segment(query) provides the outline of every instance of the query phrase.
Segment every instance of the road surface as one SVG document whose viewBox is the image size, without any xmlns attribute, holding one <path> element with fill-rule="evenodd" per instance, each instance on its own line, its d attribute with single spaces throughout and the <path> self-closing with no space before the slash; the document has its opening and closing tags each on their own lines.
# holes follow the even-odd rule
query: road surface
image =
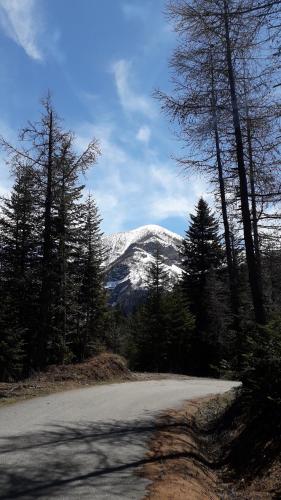
<svg viewBox="0 0 281 500">
<path fill-rule="evenodd" d="M 69 391 L 14 404 L 0 409 L 0 500 L 9 499 L 114 500 L 135 500 L 143 498 L 148 482 L 135 474 L 137 467 L 145 462 L 148 440 L 155 428 L 155 419 L 161 410 L 179 407 L 185 400 L 204 396 L 213 393 L 225 392 L 237 384 L 232 382 L 204 379 L 173 379 L 142 381 L 99 386 Z"/>
</svg>

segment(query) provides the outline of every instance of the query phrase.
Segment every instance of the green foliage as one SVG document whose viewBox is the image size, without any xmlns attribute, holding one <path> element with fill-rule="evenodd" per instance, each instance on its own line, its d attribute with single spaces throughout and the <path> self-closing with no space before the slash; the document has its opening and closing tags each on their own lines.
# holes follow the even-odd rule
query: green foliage
<svg viewBox="0 0 281 500">
<path fill-rule="evenodd" d="M 129 345 L 129 355 L 134 369 L 161 372 L 176 372 L 187 373 L 189 369 L 189 358 L 191 338 L 194 327 L 194 320 L 181 289 L 177 286 L 173 291 L 169 290 L 169 278 L 165 273 L 162 260 L 158 250 L 155 255 L 155 259 L 148 271 L 148 300 L 137 311 L 129 321 L 131 341 Z"/>
<path fill-rule="evenodd" d="M 192 364 L 191 369 L 193 373 L 200 375 L 215 374 L 215 370 L 211 366 L 218 366 L 221 356 L 221 348 L 223 344 L 223 338 L 228 326 L 227 313 L 227 295 L 222 277 L 220 273 L 224 255 L 220 240 L 218 223 L 209 208 L 207 203 L 201 198 L 198 203 L 195 214 L 190 216 L 191 222 L 183 243 L 182 258 L 184 271 L 181 286 L 186 299 L 190 304 L 190 308 L 195 317 L 195 330 L 192 340 L 191 352 Z"/>
<path fill-rule="evenodd" d="M 94 354 L 105 350 L 106 344 L 106 332 L 107 312 L 102 265 L 104 257 L 104 252 L 102 247 L 101 238 L 102 234 L 100 228 L 101 219 L 98 212 L 95 202 L 90 194 L 87 200 L 80 208 L 78 239 L 73 258 L 71 268 L 74 296 L 76 301 L 73 301 L 74 309 L 70 315 L 73 316 L 73 332 L 71 336 L 71 349 L 75 356 L 75 360 L 82 361 L 86 358 Z"/>
<path fill-rule="evenodd" d="M 24 330 L 17 324 L 13 315 L 14 315 L 16 311 L 11 302 L 11 297 L 3 295 L 4 290 L 1 286 L 0 297 L 1 304 L 0 315 L 0 380 L 11 381 L 20 378 L 23 372 L 24 362 Z"/>
<path fill-rule="evenodd" d="M 43 113 L 40 121 L 29 125 L 20 136 L 20 144 L 17 151 L 4 141 L 15 182 L 10 196 L 2 200 L 0 223 L 0 295 L 1 302 L 0 317 L 1 332 L 0 336 L 1 358 L 0 378 L 4 379 L 28 375 L 31 370 L 44 368 L 48 364 L 82 360 L 105 347 L 105 329 L 106 301 L 102 272 L 103 254 L 101 243 L 100 218 L 92 196 L 82 203 L 83 187 L 80 183 L 80 176 L 95 162 L 98 151 L 97 143 L 93 140 L 81 156 L 75 152 L 73 133 L 62 131 L 48 96 L 43 105 Z"/>
<path fill-rule="evenodd" d="M 23 337 L 21 329 L 17 329 L 9 327 L 6 325 L 0 325 L 1 330 L 0 341 L 0 380 L 11 381 L 19 379 L 22 376 L 24 360 Z"/>
<path fill-rule="evenodd" d="M 249 332 L 243 348 L 243 356 L 244 364 L 242 374 L 242 380 L 245 394 L 249 397 L 252 403 L 258 406 L 281 406 L 281 316 L 274 318 L 266 327 L 256 327 L 252 324 L 252 330 Z"/>
<path fill-rule="evenodd" d="M 217 269 L 221 265 L 223 258 L 223 250 L 220 241 L 218 223 L 211 211 L 206 201 L 201 198 L 196 207 L 196 213 L 190 215 L 190 224 L 189 228 L 186 232 L 186 236 L 183 242 L 183 248 L 182 255 L 183 259 L 184 277 L 183 282 L 188 291 L 192 286 L 192 291 L 200 293 L 202 288 L 205 284 L 206 273 L 211 269 Z"/>
</svg>

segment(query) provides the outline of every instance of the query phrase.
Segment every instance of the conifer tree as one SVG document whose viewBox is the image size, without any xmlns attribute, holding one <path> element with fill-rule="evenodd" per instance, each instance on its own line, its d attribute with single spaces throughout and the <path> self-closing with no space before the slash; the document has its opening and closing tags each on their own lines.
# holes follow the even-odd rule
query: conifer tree
<svg viewBox="0 0 281 500">
<path fill-rule="evenodd" d="M 73 153 L 72 134 L 64 135 L 60 148 L 59 155 L 56 161 L 56 182 L 54 190 L 53 209 L 53 246 L 54 250 L 53 261 L 54 270 L 53 275 L 53 284 L 54 288 L 53 295 L 53 331 L 48 344 L 48 355 L 52 362 L 63 363 L 67 361 L 71 356 L 70 349 L 70 333 L 71 325 L 69 321 L 70 313 L 73 304 L 73 285 L 70 278 L 70 274 L 69 265 L 72 257 L 73 247 L 77 238 L 77 220 L 79 217 L 79 203 L 81 199 L 84 186 L 80 184 L 78 172 L 75 166 L 75 156 Z"/>
<path fill-rule="evenodd" d="M 1 304 L 0 307 L 0 381 L 11 381 L 16 380 L 22 376 L 25 358 L 23 339 L 24 337 L 24 329 L 16 323 L 13 317 L 13 313 L 16 312 L 14 306 L 11 302 L 10 297 L 4 296 L 2 287 L 1 286 L 0 295 Z"/>
<path fill-rule="evenodd" d="M 196 329 L 193 344 L 195 371 L 204 372 L 207 368 L 207 357 L 205 337 L 210 327 L 208 312 L 208 305 L 209 297 L 207 285 L 210 275 L 221 267 L 223 260 L 223 251 L 220 243 L 219 230 L 219 226 L 206 201 L 201 198 L 196 208 L 196 213 L 190 215 L 191 222 L 183 242 L 182 259 L 183 270 L 182 287 L 186 297 L 190 304 L 191 312 L 195 315 Z"/>
<path fill-rule="evenodd" d="M 131 324 L 135 342 L 134 355 L 136 368 L 154 371 L 188 373 L 190 364 L 189 360 L 191 337 L 194 326 L 194 320 L 191 314 L 186 300 L 181 291 L 178 287 L 172 288 L 169 276 L 165 270 L 162 257 L 157 246 L 154 261 L 149 265 L 147 278 L 148 290 L 148 297 L 146 302 L 136 313 Z"/>
<path fill-rule="evenodd" d="M 147 299 L 145 304 L 137 312 L 135 316 L 136 324 L 132 326 L 136 334 L 136 349 L 137 367 L 157 372 L 161 369 L 165 355 L 165 348 L 164 305 L 164 295 L 168 289 L 168 277 L 164 269 L 162 256 L 161 258 L 159 247 L 157 245 L 154 256 L 154 259 L 148 267 L 147 274 Z"/>
<path fill-rule="evenodd" d="M 39 260 L 37 255 L 38 243 L 38 209 L 36 201 L 38 192 L 33 169 L 30 165 L 16 162 L 13 166 L 16 179 L 10 197 L 3 198 L 2 202 L 0 223 L 1 249 L 1 268 L 0 272 L 1 286 L 1 307 L 0 320 L 2 324 L 1 332 L 2 338 L 2 356 L 5 350 L 4 345 L 9 346 L 9 355 L 6 351 L 6 358 L 13 359 L 13 348 L 15 352 L 16 359 L 21 360 L 21 369 L 27 373 L 34 359 L 34 331 L 37 327 L 35 320 L 38 309 L 38 276 Z M 19 372 L 19 362 L 15 362 L 14 372 Z"/>
<path fill-rule="evenodd" d="M 189 304 L 184 295 L 180 286 L 176 285 L 173 290 L 166 294 L 163 301 L 164 321 L 164 341 L 165 355 L 163 366 L 163 371 L 175 373 L 190 373 L 192 367 L 191 352 L 192 341 L 195 323 L 194 318 L 190 311 Z"/>
<path fill-rule="evenodd" d="M 185 238 L 183 242 L 182 259 L 184 273 L 183 276 L 183 286 L 187 291 L 192 290 L 192 299 L 193 307 L 196 307 L 206 283 L 207 274 L 212 268 L 216 269 L 221 265 L 223 257 L 223 253 L 220 241 L 218 223 L 205 200 L 201 197 L 196 208 L 196 213 L 190 215 L 190 226 L 186 232 Z"/>
<path fill-rule="evenodd" d="M 74 136 L 71 132 L 62 130 L 59 120 L 54 111 L 49 95 L 43 102 L 43 113 L 39 122 L 31 123 L 21 132 L 19 139 L 19 146 L 15 147 L 2 138 L 0 140 L 2 147 L 8 152 L 12 171 L 16 177 L 14 192 L 10 200 L 4 202 L 1 226 L 1 288 L 5 297 L 9 293 L 8 310 L 0 317 L 5 319 L 9 313 L 14 319 L 9 326 L 15 325 L 14 331 L 16 336 L 17 324 L 23 337 L 26 364 L 36 369 L 44 368 L 48 363 L 69 361 L 73 356 L 70 350 L 71 338 L 73 327 L 70 318 L 74 303 L 74 283 L 70 276 L 70 265 L 72 265 L 74 249 L 77 245 L 77 222 L 79 218 L 78 206 L 81 200 L 83 186 L 80 185 L 79 176 L 95 163 L 99 152 L 97 141 L 93 140 L 82 154 L 78 154 L 74 146 Z"/>
<path fill-rule="evenodd" d="M 73 351 L 77 360 L 82 361 L 87 357 L 101 349 L 105 348 L 106 344 L 105 328 L 106 316 L 106 297 L 104 285 L 103 267 L 104 257 L 104 252 L 102 244 L 102 235 L 100 227 L 101 219 L 95 201 L 90 193 L 85 203 L 80 206 L 80 226 L 78 230 L 79 242 L 75 251 L 75 255 L 73 263 L 73 278 L 76 283 L 76 309 L 75 330 L 73 334 Z"/>
</svg>

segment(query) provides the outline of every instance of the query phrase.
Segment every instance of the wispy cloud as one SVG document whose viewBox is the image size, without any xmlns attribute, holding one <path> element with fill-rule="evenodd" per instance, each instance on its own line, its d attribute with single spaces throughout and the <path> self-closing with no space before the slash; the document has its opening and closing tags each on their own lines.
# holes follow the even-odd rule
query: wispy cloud
<svg viewBox="0 0 281 500">
<path fill-rule="evenodd" d="M 151 118 L 155 116 L 155 108 L 153 103 L 150 97 L 138 93 L 133 89 L 132 74 L 132 63 L 124 59 L 115 62 L 112 66 L 112 70 L 119 98 L 122 106 L 125 111 L 132 112 L 138 112 L 143 114 L 146 116 Z"/>
<path fill-rule="evenodd" d="M 171 217 L 179 217 L 183 220 L 187 219 L 188 214 L 193 211 L 194 206 L 200 195 L 206 196 L 206 185 L 196 177 L 190 177 L 188 181 L 178 174 L 176 167 L 172 161 L 161 161 L 156 152 L 136 156 L 118 141 L 118 128 L 111 124 L 87 124 L 81 126 L 78 140 L 80 147 L 85 147 L 92 135 L 100 139 L 102 154 L 97 166 L 88 176 L 87 185 L 92 189 L 97 201 L 103 220 L 103 229 L 106 233 L 120 231 L 147 223 L 165 224 L 165 220 Z"/>
<path fill-rule="evenodd" d="M 100 148 L 102 155 L 102 161 L 110 164 L 119 165 L 127 163 L 128 159 L 128 156 L 125 150 L 112 141 L 111 138 L 115 131 L 115 127 L 111 124 L 107 123 L 103 123 L 96 125 L 86 122 L 76 128 L 78 130 L 75 143 L 78 150 L 81 151 L 85 149 L 93 138 L 96 138 L 99 142 Z"/>
<path fill-rule="evenodd" d="M 146 126 L 141 126 L 143 127 L 140 127 L 136 135 L 136 137 L 139 141 L 147 144 L 150 140 L 151 135 L 151 131 L 150 127 Z"/>
<path fill-rule="evenodd" d="M 150 171 L 150 176 L 156 191 L 155 196 L 152 200 L 151 205 L 151 212 L 161 220 L 171 217 L 187 217 L 188 214 L 193 211 L 195 203 L 197 202 L 199 197 L 203 196 L 205 199 L 209 198 L 205 183 L 195 175 L 189 177 L 188 182 L 181 175 L 177 175 L 174 168 L 169 165 L 160 165 L 152 165 Z"/>
<path fill-rule="evenodd" d="M 23 48 L 27 55 L 33 59 L 39 61 L 43 60 L 43 55 L 38 45 L 38 35 L 42 28 L 42 21 L 38 7 L 40 0 L 0 0 L 0 23 L 6 35 Z"/>
</svg>

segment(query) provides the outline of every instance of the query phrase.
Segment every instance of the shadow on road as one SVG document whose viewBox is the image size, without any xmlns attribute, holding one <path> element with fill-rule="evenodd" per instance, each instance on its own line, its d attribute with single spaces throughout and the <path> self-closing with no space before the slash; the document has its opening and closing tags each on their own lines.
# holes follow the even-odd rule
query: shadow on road
<svg viewBox="0 0 281 500">
<path fill-rule="evenodd" d="M 1 473 L 0 478 L 0 496 L 1 500 L 10 499 L 25 499 L 54 498 L 63 494 L 64 498 L 91 498 L 104 498 L 110 492 L 110 498 L 127 498 L 126 494 L 130 490 L 130 498 L 136 498 L 142 480 L 136 478 L 133 473 L 138 467 L 147 463 L 187 456 L 181 453 L 156 457 L 152 459 L 145 457 L 146 450 L 145 446 L 151 433 L 169 426 L 180 426 L 176 423 L 161 424 L 157 425 L 150 419 L 144 419 L 125 423 L 117 421 L 94 423 L 90 422 L 74 423 L 64 426 L 55 424 L 45 429 L 36 430 L 33 434 L 21 435 L 0 438 Z M 194 452 L 194 458 L 199 459 L 204 463 L 204 459 Z M 91 494 L 87 496 L 90 490 Z"/>
</svg>

